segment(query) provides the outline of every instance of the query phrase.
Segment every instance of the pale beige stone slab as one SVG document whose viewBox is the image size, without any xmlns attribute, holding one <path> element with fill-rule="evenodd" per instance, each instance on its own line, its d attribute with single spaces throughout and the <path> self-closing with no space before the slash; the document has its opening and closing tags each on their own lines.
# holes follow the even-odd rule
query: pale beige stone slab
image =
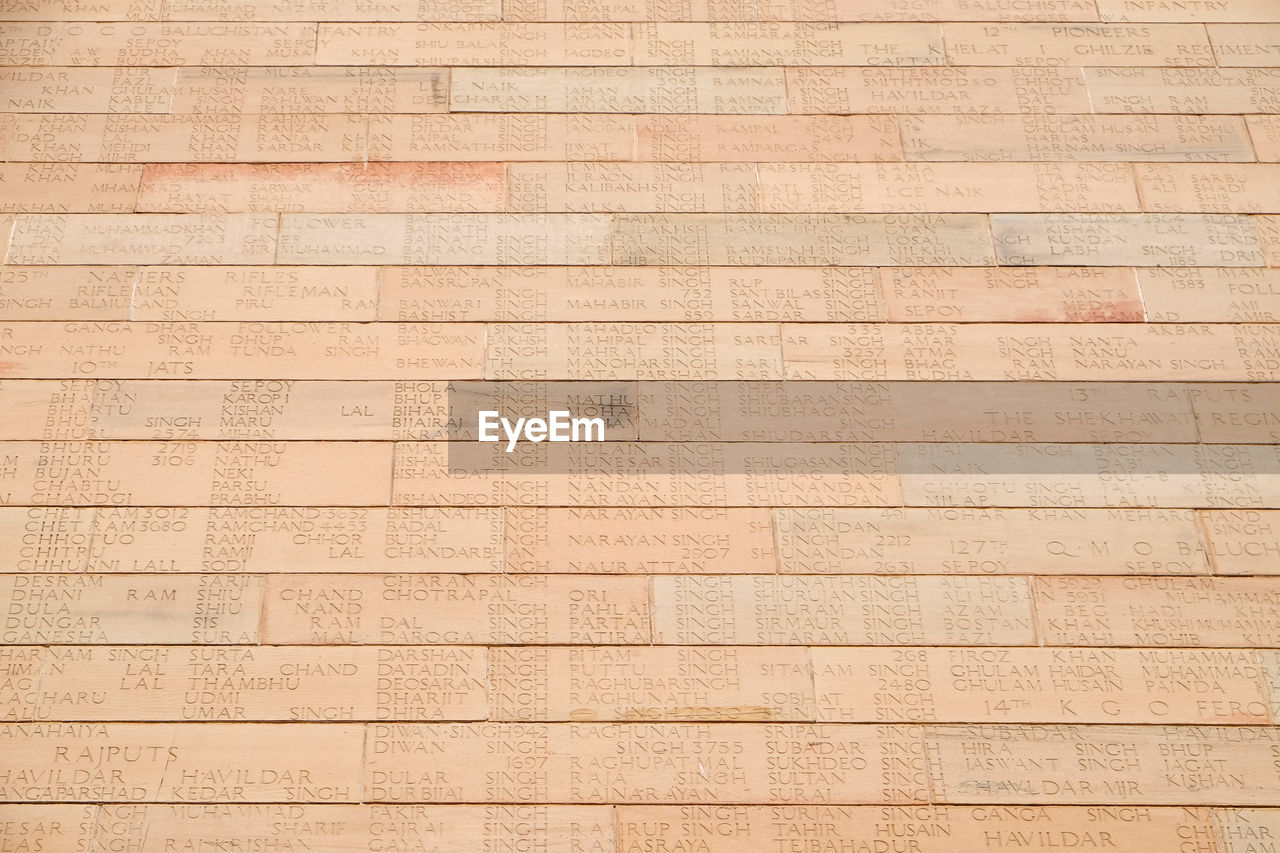
<svg viewBox="0 0 1280 853">
<path fill-rule="evenodd" d="M 753 212 L 759 209 L 757 165 L 744 163 L 650 163 L 636 164 L 608 163 L 516 163 L 508 166 L 505 203 L 490 209 L 503 209 L 513 212 L 647 212 L 654 211 L 687 212 Z"/>
<path fill-rule="evenodd" d="M 22 163 L 0 165 L 0 210 L 8 212 L 57 213 L 85 212 L 108 213 L 129 213 L 134 211 L 142 176 L 142 166 L 101 164 Z"/>
<path fill-rule="evenodd" d="M 9 254 L 11 253 L 13 245 L 13 235 L 15 230 L 16 216 L 10 215 L 0 215 L 0 245 L 5 246 L 5 255 L 4 260 L 6 264 L 10 262 Z"/>
<path fill-rule="evenodd" d="M 200 571 L 220 573 L 386 572 L 406 567 L 441 572 L 502 572 L 504 563 L 504 516 L 500 510 L 483 508 L 275 507 L 183 507 L 179 508 L 99 508 L 94 516 L 88 542 L 87 569 L 94 572 Z M 12 524 L 22 523 L 22 546 L 16 559 L 18 570 L 49 571 L 62 564 L 55 561 L 83 544 L 78 519 L 47 521 L 42 517 L 37 528 L 30 517 L 15 515 Z M 47 544 L 40 535 L 57 537 Z M 54 533 L 43 533 L 52 524 Z"/>
<path fill-rule="evenodd" d="M 1132 26 L 1105 24 L 1046 24 L 1024 23 L 996 25 L 986 24 L 950 23 L 943 26 L 949 64 L 961 66 L 1215 66 L 1215 53 L 1203 26 L 1196 24 L 1159 24 Z"/>
<path fill-rule="evenodd" d="M 548 853 L 576 853 L 584 849 L 601 853 L 614 853 L 612 814 L 608 806 L 480 805 L 256 805 L 240 808 L 192 808 L 186 805 L 102 806 L 100 821 L 88 823 L 99 848 L 128 844 L 141 853 L 159 853 L 216 842 L 245 847 L 269 847 L 283 843 L 286 832 L 290 843 L 329 853 L 385 846 L 389 849 L 411 849 L 428 845 L 440 853 L 469 853 L 478 849 L 508 850 L 531 844 Z"/>
<path fill-rule="evenodd" d="M 322 645 L 381 644 L 583 644 L 630 645 L 650 642 L 648 590 L 645 579 L 530 575 L 452 575 L 416 573 L 372 576 L 270 575 L 265 579 L 263 641 Z"/>
<path fill-rule="evenodd" d="M 1280 514 L 1274 511 L 1245 509 L 1201 512 L 1201 521 L 1205 534 L 1207 552 L 1216 575 L 1269 575 L 1280 574 Z"/>
<path fill-rule="evenodd" d="M 0 117 L 0 151 L 6 146 L 11 160 L 135 162 L 313 162 L 555 160 L 632 160 L 634 117 L 617 115 L 461 114 L 370 115 L 285 113 L 256 115 L 8 115 Z"/>
<path fill-rule="evenodd" d="M 0 438 L 15 439 L 37 437 L 51 440 L 88 434 L 94 438 L 202 441 L 251 439 L 306 440 L 361 440 L 365 441 L 475 439 L 478 408 L 536 407 L 543 412 L 566 407 L 581 416 L 604 414 L 608 440 L 635 440 L 636 433 L 626 407 L 634 407 L 634 389 L 614 382 L 598 387 L 564 386 L 562 390 L 514 385 L 484 386 L 484 397 L 471 405 L 461 388 L 452 400 L 449 382 L 420 381 L 174 380 L 134 380 L 44 381 L 6 380 L 0 387 L 0 401 L 14 408 L 9 423 L 0 411 Z M 43 430 L 32 428 L 32 412 L 42 418 Z M 499 398 L 497 386 L 506 393 Z"/>
<path fill-rule="evenodd" d="M 622 507 L 753 506 L 801 505 L 900 506 L 893 446 L 886 445 L 771 443 L 674 443 L 602 444 L 594 442 L 542 448 L 526 443 L 512 457 L 496 446 L 483 451 L 466 443 L 422 442 L 397 445 L 394 505 Z"/>
<path fill-rule="evenodd" d="M 1092 0 L 1044 0 L 1032 6 L 1010 6 L 997 0 L 927 0 L 905 3 L 900 0 L 760 0 L 761 15 L 773 20 L 912 20 L 949 21 L 960 20 L 993 21 L 1091 21 L 1098 19 Z"/>
<path fill-rule="evenodd" d="M 0 575 L 0 598 L 4 603 L 3 630 L 0 634 L 6 644 L 68 645 L 116 643 L 188 643 L 210 645 L 257 643 L 261 640 L 260 615 L 263 585 L 259 577 L 212 577 L 193 575 L 156 576 L 50 575 Z"/>
<path fill-rule="evenodd" d="M 8 778 L 0 787 L 4 800 L 23 802 L 57 801 L 86 802 L 354 802 L 361 799 L 360 780 L 364 727 L 351 724 L 274 725 L 264 724 L 26 723 L 0 727 L 10 769 Z"/>
<path fill-rule="evenodd" d="M 317 649 L 313 647 L 72 646 L 47 648 L 17 647 L 14 652 L 40 651 L 41 661 L 37 698 L 31 719 L 39 721 L 106 721 L 117 720 L 219 722 L 260 721 L 321 722 L 376 720 L 464 720 L 487 718 L 487 650 L 467 647 L 373 647 Z"/>
<path fill-rule="evenodd" d="M 277 217 L 251 214 L 210 214 L 190 216 L 158 214 L 102 214 L 69 215 L 27 214 L 16 217 L 6 262 L 16 264 L 82 264 L 105 263 L 182 264 L 222 263 L 269 264 L 276 259 Z"/>
<path fill-rule="evenodd" d="M 1017 21 L 1095 21 L 1098 16 L 1092 0 L 1040 0 L 1034 8 L 1011 8 L 997 0 L 927 0 L 907 4 L 902 0 L 761 0 L 689 0 L 674 6 L 655 0 L 505 0 L 503 19 L 525 21 L 721 21 L 725 22 L 866 21 L 1008 20 Z"/>
<path fill-rule="evenodd" d="M 979 575 L 1014 574 L 1059 575 L 1111 574 L 1130 575 L 1174 575 L 1209 574 L 1209 567 L 1194 512 L 1177 510 L 1019 509 L 936 508 L 848 509 L 813 508 L 774 510 L 780 572 L 799 574 L 948 574 Z"/>
<path fill-rule="evenodd" d="M 637 117 L 637 160 L 693 162 L 822 162 L 897 161 L 903 159 L 898 123 L 892 116 L 788 116 L 784 118 L 761 116 L 728 118 L 716 116 L 649 115 Z"/>
<path fill-rule="evenodd" d="M 352 113 L 435 113 L 448 111 L 448 73 L 446 69 L 426 68 L 391 69 L 364 66 L 352 67 L 278 67 L 232 68 L 202 66 L 178 69 L 170 112 L 207 114 Z"/>
<path fill-rule="evenodd" d="M 40 23 L 8 22 L 0 26 L 0 37 L 3 41 L 3 48 L 0 52 L 0 66 L 38 66 L 62 64 L 53 59 L 60 42 L 61 24 L 41 22 Z"/>
<path fill-rule="evenodd" d="M 1191 389 L 1191 395 L 1201 440 L 1208 443 L 1269 444 L 1280 444 L 1280 385 L 1255 383 L 1236 385 L 1214 385 Z"/>
<path fill-rule="evenodd" d="M 560 112 L 754 114 L 784 114 L 788 112 L 787 82 L 781 68 L 733 69 L 690 67 L 494 68 L 466 68 L 451 71 L 451 109 L 461 112 L 554 113 Z"/>
<path fill-rule="evenodd" d="M 726 501 L 732 505 L 761 506 L 898 506 L 903 502 L 897 474 L 896 446 L 880 444 L 810 444 L 798 442 L 760 442 L 756 443 L 730 443 L 723 447 Z M 704 471 L 708 466 L 703 460 L 697 468 Z M 719 448 L 712 444 L 709 449 L 714 453 Z M 699 450 L 707 445 L 694 445 Z"/>
<path fill-rule="evenodd" d="M 173 133 L 176 138 L 166 145 L 156 144 L 153 149 L 156 153 L 137 153 L 128 159 L 174 162 L 200 161 L 205 162 L 305 162 L 362 161 L 368 158 L 367 119 L 361 115 L 285 114 L 265 114 L 240 116 L 173 116 L 162 129 Z M 144 147 L 147 127 L 121 127 L 125 150 Z"/>
<path fill-rule="evenodd" d="M 656 0 L 503 0 L 503 19 L 513 21 L 693 21 L 757 21 L 756 4 L 748 0 L 689 0 L 674 7 Z"/>
<path fill-rule="evenodd" d="M 307 23 L 258 24 L 240 22 L 220 24 L 162 23 L 138 23 L 123 27 L 108 23 L 65 22 L 61 23 L 7 23 L 0 30 L 8 46 L 0 55 L 4 65 L 142 66 L 217 65 L 235 66 L 312 64 L 316 39 L 316 25 Z"/>
<path fill-rule="evenodd" d="M 758 645 L 931 645 L 944 644 L 991 645 L 1032 644 L 1034 631 L 1030 599 L 1025 578 L 942 577 L 934 576 L 892 578 L 865 576 L 828 577 L 746 576 L 701 577 L 687 576 L 653 578 L 654 642 L 661 644 Z"/>
<path fill-rule="evenodd" d="M 281 224 L 280 262 L 305 265 L 360 264 L 596 264 L 610 261 L 612 220 L 609 216 L 588 214 L 365 214 L 329 215 L 283 214 Z"/>
<path fill-rule="evenodd" d="M 1258 229 L 1251 217 L 1236 215 L 1158 214 L 1055 214 L 1041 215 L 995 214 L 990 218 L 995 246 L 1001 262 L 1014 265 L 1074 263 L 1078 264 L 1154 266 L 1214 266 L 1247 267 L 1264 266 Z"/>
<path fill-rule="evenodd" d="M 362 506 L 386 504 L 389 493 L 393 448 L 389 442 L 252 442 L 128 441 L 118 442 L 72 441 L 38 442 L 6 442 L 0 447 L 6 475 L 0 505 L 115 505 L 119 506 L 262 505 L 306 506 L 343 504 Z"/>
<path fill-rule="evenodd" d="M 912 23 L 896 24 L 816 22 L 772 23 L 663 23 L 633 24 L 634 64 L 651 66 L 674 65 L 711 66 L 891 66 L 944 65 L 947 60 L 940 26 Z"/>
<path fill-rule="evenodd" d="M 1241 445 L 1082 444 L 979 445 L 975 444 L 915 444 L 898 446 L 901 485 L 906 504 L 916 506 L 986 507 L 1109 507 L 1132 508 L 1273 507 L 1280 499 L 1280 457 L 1273 447 Z"/>
<path fill-rule="evenodd" d="M 482 448 L 474 443 L 408 442 L 396 446 L 393 506 L 611 506 L 628 507 L 724 505 L 726 498 L 723 482 L 711 463 L 700 457 L 698 450 L 678 445 L 632 445 L 581 443 L 543 449 L 526 442 L 513 457 L 497 446 Z M 691 465 L 702 473 L 686 473 Z"/>
<path fill-rule="evenodd" d="M 441 572 L 499 572 L 503 571 L 505 518 L 502 510 L 481 508 L 205 507 L 72 508 L 68 507 L 0 508 L 0 568 L 7 572 L 34 573 L 78 572 L 111 573 L 207 572 L 213 574 L 257 572 L 357 572 L 390 571 L 406 565 Z"/>
<path fill-rule="evenodd" d="M 1280 64 L 1280 19 L 1275 23 L 1260 23 L 1238 24 L 1233 23 L 1211 24 L 1207 27 L 1217 65 L 1223 67 L 1253 67 L 1272 68 Z"/>
<path fill-rule="evenodd" d="M 1263 253 L 1269 267 L 1280 267 L 1280 216 L 1254 216 Z"/>
<path fill-rule="evenodd" d="M 1036 851 L 1051 850 L 1056 845 L 1074 845 L 1086 848 L 1111 845 L 1138 853 L 1156 853 L 1196 841 L 1213 843 L 1212 810 L 1204 808 L 1091 808 L 1070 806 L 994 808 L 978 806 L 911 805 L 897 806 L 856 806 L 817 803 L 797 806 L 621 806 L 617 809 L 619 846 L 625 850 L 683 846 L 711 853 L 763 853 L 812 849 L 891 849 L 896 843 L 918 853 L 950 853 L 1018 845 Z M 902 768 L 887 771 L 886 785 L 903 784 L 898 778 L 911 776 L 904 757 Z"/>
<path fill-rule="evenodd" d="M 322 268 L 312 267 L 228 267 L 206 266 L 168 267 L 135 267 L 128 319 L 139 321 L 333 321 L 356 322 L 377 319 L 378 271 L 371 267 Z M 95 282 L 113 268 L 68 268 Z"/>
<path fill-rule="evenodd" d="M 1167 384 L 1101 383 L 894 383 L 808 382 L 764 383 L 649 383 L 639 385 L 639 437 L 641 441 L 948 442 L 1148 442 L 1193 443 L 1200 440 L 1187 389 Z"/>
<path fill-rule="evenodd" d="M 162 68 L 93 68 L 53 67 L 35 68 L 15 67 L 0 69 L 0 85 L 6 90 L 0 101 L 0 109 L 8 113 L 168 113 L 174 96 L 175 69 Z"/>
<path fill-rule="evenodd" d="M 6 320 L 97 320 L 122 321 L 128 319 L 130 302 L 139 270 L 131 266 L 90 267 L 0 266 L 0 317 Z"/>
<path fill-rule="evenodd" d="M 749 802 L 802 803 L 823 799 L 857 803 L 918 802 L 927 796 L 927 774 L 922 770 L 908 776 L 909 787 L 886 786 L 880 775 L 861 771 L 894 757 L 923 764 L 925 755 L 918 731 L 904 727 L 729 723 L 685 724 L 518 723 L 462 724 L 370 725 L 365 778 L 365 799 L 375 802 L 454 802 L 458 801 L 596 803 L 718 803 Z M 484 746 L 494 740 L 523 744 L 521 754 L 508 754 Z M 421 755 L 432 755 L 430 770 L 421 765 Z M 826 766 L 830 772 L 815 773 L 814 766 Z"/>
<path fill-rule="evenodd" d="M 281 245 L 277 260 L 303 265 L 331 264 L 336 265 L 354 264 L 411 263 L 408 248 L 410 243 L 408 214 L 360 214 L 304 215 L 286 214 L 281 217 Z M 423 236 L 418 236 L 419 253 L 426 255 Z M 442 215 L 441 223 L 448 221 L 448 215 Z"/>
<path fill-rule="evenodd" d="M 1264 22 L 1280 20 L 1280 12 L 1267 0 L 1095 0 L 1102 20 L 1122 22 L 1165 21 L 1206 22 L 1218 21 L 1227 22 Z"/>
<path fill-rule="evenodd" d="M 891 68 L 794 68 L 786 70 L 788 101 L 792 113 L 877 113 L 910 114 L 930 113 L 961 114 L 992 113 L 1007 114 L 1092 113 L 1080 69 L 936 67 Z"/>
<path fill-rule="evenodd" d="M 1029 163 L 981 163 L 822 164 L 759 164 L 759 210 L 770 212 L 928 212 L 1065 211 L 1137 211 L 1140 207 L 1129 164 Z"/>
<path fill-rule="evenodd" d="M 508 209 L 505 170 L 503 164 L 453 163 L 373 163 L 318 165 L 149 165 L 136 196 L 138 211 L 198 213 L 263 212 L 354 212 L 359 213 L 497 211 Z"/>
<path fill-rule="evenodd" d="M 382 21 L 497 21 L 502 19 L 502 0 L 390 0 L 367 5 L 361 4 L 353 5 L 332 0 L 291 0 L 287 4 L 267 0 L 249 0 L 231 5 L 215 0 L 165 0 L 162 19 L 172 21 L 182 20 L 203 21 L 223 20 L 242 21 L 353 21 L 357 20 Z"/>
<path fill-rule="evenodd" d="M 66 323 L 11 323 L 0 326 L 0 356 L 23 359 L 5 363 L 5 373 L 15 377 L 97 376 L 115 378 L 232 378 L 246 374 L 294 378 L 372 379 L 383 378 L 479 378 L 484 364 L 484 328 L 476 324 L 409 324 L 308 323 L 70 322 Z M 238 426 L 255 427 L 253 421 Z"/>
<path fill-rule="evenodd" d="M 618 214 L 613 219 L 613 263 L 623 265 L 684 264 L 762 265 L 767 266 L 882 265 L 963 266 L 993 264 L 987 218 L 968 214 L 937 215 L 769 214 L 750 215 L 644 214 Z"/>
<path fill-rule="evenodd" d="M 906 160 L 935 161 L 1223 161 L 1253 161 L 1255 157 L 1244 117 L 1161 115 L 1129 116 L 1107 115 L 979 115 L 916 115 L 899 117 Z"/>
<path fill-rule="evenodd" d="M 914 649 L 816 648 L 811 650 L 819 720 L 833 722 L 1129 723 L 1266 725 L 1271 721 L 1270 696 L 1259 680 L 1265 673 L 1260 653 L 1252 650 L 947 648 Z"/>
<path fill-rule="evenodd" d="M 1280 586 L 1273 578 L 1061 578 L 1035 578 L 1035 606 L 1041 640 L 1048 645 L 1105 645 L 1275 648 L 1280 641 L 1280 612 L 1275 605 Z"/>
<path fill-rule="evenodd" d="M 543 721 L 811 721 L 815 719 L 814 690 L 808 650 L 801 648 L 593 648 L 494 648 L 489 651 L 490 718 L 496 720 Z M 530 685 L 529 672 L 539 673 Z"/>
<path fill-rule="evenodd" d="M 0 380 L 0 440 L 40 439 L 51 440 L 82 440 L 88 438 L 95 388 L 92 382 L 69 380 L 45 383 L 20 380 Z"/>
<path fill-rule="evenodd" d="M 1279 737 L 1274 728 L 1250 727 L 1132 726 L 996 726 L 929 726 L 925 735 L 932 758 L 934 790 L 940 800 L 972 803 L 1101 804 L 1161 804 L 1194 805 L 1274 804 L 1280 797 L 1280 772 L 1267 760 Z"/>
<path fill-rule="evenodd" d="M 0 113 L 0 158 L 6 157 L 9 141 L 20 114 L 12 113 Z"/>
<path fill-rule="evenodd" d="M 1144 210 L 1159 212 L 1250 213 L 1273 213 L 1280 210 L 1280 164 L 1193 165 L 1189 164 L 1135 164 L 1135 171 Z"/>
<path fill-rule="evenodd" d="M 632 116 L 580 114 L 449 113 L 441 114 L 371 116 L 368 152 L 369 160 L 446 161 L 627 161 L 635 159 L 633 155 L 636 118 Z"/>
<path fill-rule="evenodd" d="M 345 24 L 319 24 L 315 55 L 316 65 L 471 66 L 632 66 L 631 27 L 622 24 L 506 23 Z"/>
<path fill-rule="evenodd" d="M 903 321 L 1141 321 L 1145 314 L 1133 271 L 1097 267 L 1045 268 L 940 268 L 918 267 L 863 268 L 759 267 L 390 267 L 381 269 L 380 319 L 416 321 L 589 321 L 606 319 L 640 321 Z"/>
<path fill-rule="evenodd" d="M 16 0 L 5 12 L 7 20 L 15 21 L 22 20 L 40 21 L 75 20 L 149 21 L 159 20 L 162 3 L 158 0 L 62 0 L 48 2 L 41 0 Z"/>
<path fill-rule="evenodd" d="M 397 397 L 393 382 L 299 382 L 291 380 L 169 381 L 142 381 L 99 381 L 88 432 L 95 439 L 220 440 L 250 439 L 391 440 Z"/>
<path fill-rule="evenodd" d="M 876 273 L 883 286 L 889 320 L 900 322 L 940 321 L 953 322 L 1120 322 L 1144 320 L 1144 307 L 1131 270 L 1094 267 L 988 268 L 925 268 L 883 268 Z M 801 319 L 815 319 L 811 314 Z"/>
<path fill-rule="evenodd" d="M 1268 844 L 1280 836 L 1280 810 L 1272 809 L 1227 808 L 1213 810 L 1213 819 L 1217 842 L 1224 853 L 1246 853 L 1252 848 Z"/>
<path fill-rule="evenodd" d="M 491 379 L 735 379 L 752 380 L 781 379 L 783 374 L 781 339 L 776 324 L 663 324 L 577 323 L 573 324 L 500 324 L 488 328 L 485 376 Z"/>
<path fill-rule="evenodd" d="M 1275 376 L 1262 349 L 1268 345 L 1269 326 L 1228 327 L 1215 324 L 986 324 L 848 325 L 782 324 L 784 363 L 787 379 L 925 380 L 1222 381 L 1266 380 Z"/>
<path fill-rule="evenodd" d="M 14 115 L 12 125 L 5 133 L 10 160 L 74 162 L 86 161 L 119 162 L 364 162 L 367 153 L 368 119 L 365 115 L 285 114 L 257 115 L 156 115 L 120 114 L 112 115 Z"/>
<path fill-rule="evenodd" d="M 82 853 L 87 848 L 89 835 L 96 822 L 98 805 L 45 804 L 0 804 L 0 829 L 7 837 L 19 839 L 16 844 L 37 847 L 46 853 Z"/>
<path fill-rule="evenodd" d="M 1280 75 L 1280 68 L 1111 68 L 1085 67 L 1083 71 L 1094 113 L 1125 113 L 1248 114 L 1280 112 L 1280 98 L 1275 97 L 1275 87 Z"/>
<path fill-rule="evenodd" d="M 1137 274 L 1143 301 L 1152 322 L 1199 321 L 1233 323 L 1268 323 L 1280 320 L 1280 271 L 1272 269 L 1206 268 L 1165 268 L 1161 269 L 1138 269 Z"/>
<path fill-rule="evenodd" d="M 884 320 L 888 315 L 872 271 L 804 268 L 782 269 L 751 267 L 505 267 L 391 267 L 382 269 L 379 309 L 383 320 L 489 320 L 535 322 L 582 321 L 761 321 L 837 315 L 843 319 Z"/>
<path fill-rule="evenodd" d="M 659 575 L 664 574 L 773 573 L 776 569 L 772 523 L 768 510 L 761 508 L 681 508 L 511 508 L 506 510 L 505 566 L 508 572 Z"/>
<path fill-rule="evenodd" d="M 1280 161 L 1280 117 L 1263 115 L 1253 115 L 1245 117 L 1257 154 L 1257 160 L 1262 161 L 1275 162 Z"/>
<path fill-rule="evenodd" d="M 1263 674 L 1264 688 L 1270 699 L 1270 706 L 1273 721 L 1280 712 L 1280 652 L 1272 651 L 1259 651 L 1258 654 L 1262 661 L 1264 673 Z"/>
<path fill-rule="evenodd" d="M 0 508 L 0 570 L 9 573 L 69 573 L 85 571 L 88 564 L 95 509 L 62 507 Z"/>
</svg>

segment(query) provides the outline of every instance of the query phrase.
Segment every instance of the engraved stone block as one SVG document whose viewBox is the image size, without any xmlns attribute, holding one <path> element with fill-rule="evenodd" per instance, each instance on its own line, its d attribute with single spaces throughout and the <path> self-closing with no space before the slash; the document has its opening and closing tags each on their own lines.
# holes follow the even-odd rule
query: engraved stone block
<svg viewBox="0 0 1280 853">
<path fill-rule="evenodd" d="M 8 644 L 35 644 L 62 645 L 120 643 L 191 643 L 213 645 L 255 643 L 260 640 L 261 579 L 257 577 L 178 576 L 40 575 L 0 575 L 0 598 L 4 603 L 3 641 Z"/>
<path fill-rule="evenodd" d="M 277 217 L 248 214 L 204 214 L 193 216 L 166 214 L 99 214 L 71 215 L 28 214 L 17 216 L 6 262 L 18 264 L 81 264 L 104 263 L 179 264 L 268 264 L 275 261 Z"/>
<path fill-rule="evenodd" d="M 946 722 L 1235 724 L 1267 725 L 1270 720 L 1269 697 L 1259 683 L 1263 670 L 1259 652 L 1244 650 L 1062 648 L 1058 649 L 988 649 L 964 648 L 880 649 L 816 648 L 812 652 L 819 719 L 834 722 Z"/>
<path fill-rule="evenodd" d="M 840 509 L 814 508 L 775 510 L 780 571 L 798 574 L 838 573 L 859 574 L 1095 574 L 1174 575 L 1210 573 L 1193 512 L 1172 510 L 1016 509 Z"/>
<path fill-rule="evenodd" d="M 1216 574 L 1225 575 L 1270 575 L 1280 573 L 1280 513 L 1264 510 L 1222 510 L 1201 513 L 1207 544 L 1206 548 Z"/>
<path fill-rule="evenodd" d="M 1033 633 L 1029 595 L 1023 578 L 947 578 L 943 577 L 893 578 L 865 576 L 830 577 L 744 576 L 702 577 L 654 577 L 654 640 L 659 643 L 803 645 L 923 645 L 960 643 L 975 645 L 1030 644 Z"/>
<path fill-rule="evenodd" d="M 491 719 L 498 720 L 543 721 L 573 720 L 666 721 L 810 721 L 814 719 L 813 684 L 807 650 L 796 648 L 763 649 L 747 648 L 548 648 L 497 648 L 490 650 Z"/>
<path fill-rule="evenodd" d="M 7 778 L 0 785 L 4 800 L 24 802 L 60 801 L 83 802 L 356 802 L 362 798 L 358 782 L 362 766 L 363 727 L 351 724 L 275 725 L 260 724 L 28 723 L 0 726 L 0 738 L 6 745 Z"/>
<path fill-rule="evenodd" d="M 1078 69 L 1042 68 L 903 67 L 855 68 L 791 68 L 786 70 L 790 111 L 794 113 L 883 113 L 906 114 L 933 113 L 958 114 L 1001 113 L 1005 114 L 1092 113 L 1083 80 Z"/>
<path fill-rule="evenodd" d="M 363 576 L 284 575 L 267 577 L 263 641 L 274 643 L 337 644 L 468 644 L 503 643 L 526 644 L 642 644 L 650 641 L 647 587 L 642 578 L 589 578 L 546 575 L 470 575 L 404 574 Z"/>
<path fill-rule="evenodd" d="M 365 798 L 375 802 L 454 802 L 480 799 L 489 802 L 645 803 L 804 802 L 828 798 L 844 802 L 921 802 L 928 797 L 923 745 L 916 731 L 901 727 L 720 723 L 617 723 L 491 723 L 471 724 L 370 725 L 367 754 Z M 890 781 L 869 769 L 896 758 L 904 770 Z M 422 765 L 421 756 L 432 756 L 429 767 Z"/>
<path fill-rule="evenodd" d="M 1152 214 L 1107 216 L 1091 214 L 1030 215 L 995 214 L 991 218 L 995 248 L 1002 262 L 1016 265 L 1077 263 L 1086 265 L 1211 266 L 1246 267 L 1264 266 L 1258 230 L 1251 217 L 1235 215 Z"/>
<path fill-rule="evenodd" d="M 1276 804 L 1280 773 L 1266 759 L 1278 736 L 1274 728 L 1246 727 L 1123 726 L 997 726 L 931 726 L 925 736 L 935 760 L 935 789 L 944 801 L 1056 804 L 1079 803 L 1149 805 Z"/>
<path fill-rule="evenodd" d="M 787 112 L 787 86 L 782 68 L 728 69 L 705 67 L 597 67 L 589 68 L 457 68 L 451 72 L 451 108 L 459 112 L 555 113 L 559 112 L 639 113 L 783 114 Z"/>
<path fill-rule="evenodd" d="M 948 61 L 954 65 L 1003 66 L 1215 66 L 1215 50 L 1202 27 L 1196 24 L 1156 24 L 1139 26 L 1042 24 L 1022 23 L 1001 25 L 953 23 L 944 25 Z"/>
<path fill-rule="evenodd" d="M 1280 587 L 1272 578 L 1076 578 L 1036 578 L 1034 588 L 1040 635 L 1046 644 L 1214 647 L 1251 647 L 1274 648 L 1280 645 L 1280 610 L 1275 607 Z"/>
<path fill-rule="evenodd" d="M 6 90 L 0 100 L 0 109 L 8 113 L 32 113 L 67 114 L 71 118 L 94 113 L 168 113 L 174 96 L 176 70 L 165 68 L 100 68 L 49 67 L 45 68 L 0 68 L 0 85 Z"/>
<path fill-rule="evenodd" d="M 487 717 L 486 650 L 462 647 L 422 647 L 344 648 L 223 646 L 206 648 L 175 646 L 76 646 L 39 649 L 42 668 L 36 703 L 29 719 L 44 721 L 107 721 L 114 720 L 220 722 L 259 721 L 322 722 L 374 720 L 450 720 L 483 719 Z"/>
<path fill-rule="evenodd" d="M 900 117 L 905 159 L 938 161 L 1252 161 L 1255 157 L 1244 118 L 1232 116 L 993 115 L 916 115 Z"/>
<path fill-rule="evenodd" d="M 446 69 L 426 68 L 330 67 L 290 66 L 281 67 L 232 68 L 202 66 L 178 69 L 170 112 L 176 113 L 253 115 L 290 113 L 305 114 L 343 113 L 435 113 L 448 111 L 448 73 Z"/>
<path fill-rule="evenodd" d="M 742 508 L 689 508 L 515 508 L 507 510 L 505 557 L 507 571 L 598 574 L 645 574 L 773 573 L 775 567 L 772 525 L 767 510 Z"/>
</svg>

